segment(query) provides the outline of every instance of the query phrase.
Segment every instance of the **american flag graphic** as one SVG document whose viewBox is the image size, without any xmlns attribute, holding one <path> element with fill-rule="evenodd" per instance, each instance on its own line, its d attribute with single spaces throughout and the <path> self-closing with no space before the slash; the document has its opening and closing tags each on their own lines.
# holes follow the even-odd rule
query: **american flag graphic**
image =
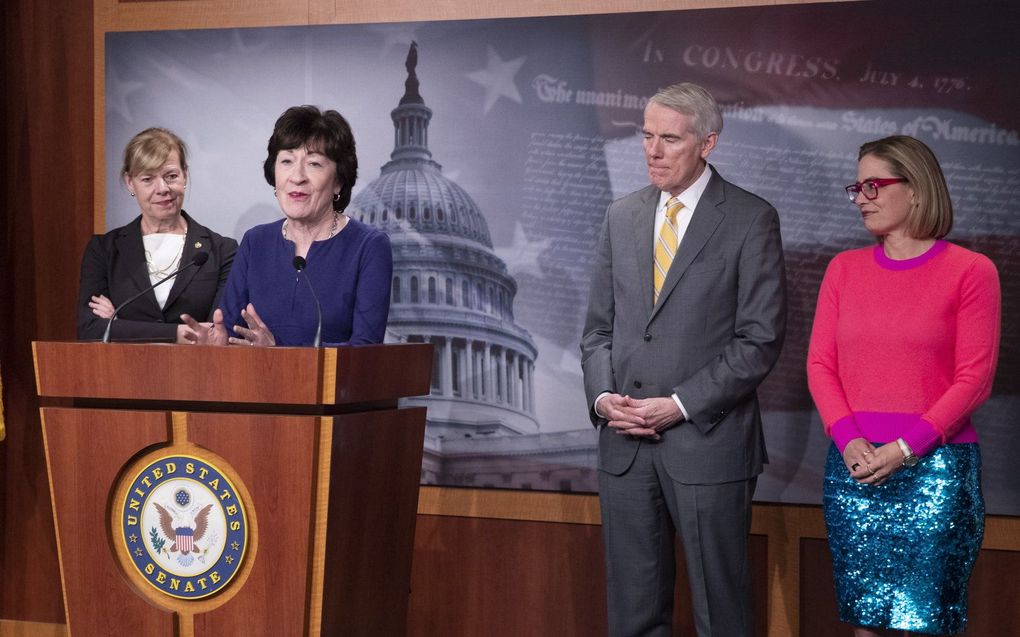
<svg viewBox="0 0 1020 637">
<path fill-rule="evenodd" d="M 193 551 L 193 539 L 194 529 L 187 527 L 175 528 L 177 549 L 183 554 L 187 554 Z"/>
</svg>

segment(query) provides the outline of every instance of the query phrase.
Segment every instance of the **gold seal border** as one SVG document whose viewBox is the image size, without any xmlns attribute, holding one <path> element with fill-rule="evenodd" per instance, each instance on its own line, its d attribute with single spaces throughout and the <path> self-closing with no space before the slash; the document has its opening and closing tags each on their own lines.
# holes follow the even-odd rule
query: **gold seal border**
<svg viewBox="0 0 1020 637">
<path fill-rule="evenodd" d="M 257 516 L 251 496 L 239 475 L 224 457 L 188 441 L 186 437 L 188 414 L 183 412 L 171 412 L 173 440 L 141 451 L 125 463 L 114 482 L 108 503 L 108 536 L 111 550 L 123 573 L 138 594 L 158 607 L 177 613 L 180 617 L 182 628 L 192 625 L 194 615 L 209 612 L 229 602 L 244 586 L 255 564 L 259 538 Z M 199 460 L 213 467 L 227 480 L 240 504 L 247 528 L 245 545 L 241 557 L 241 564 L 231 577 L 229 582 L 208 596 L 197 598 L 182 598 L 163 591 L 149 581 L 138 569 L 131 557 L 121 523 L 128 490 L 138 476 L 160 458 L 185 457 Z M 189 634 L 186 629 L 181 634 Z"/>
<path fill-rule="evenodd" d="M 148 584 L 168 596 L 189 601 L 195 601 L 216 595 L 225 589 L 240 571 L 245 559 L 248 543 L 248 518 L 245 505 L 233 483 L 219 467 L 194 454 L 177 454 L 171 453 L 157 458 L 145 466 L 128 482 L 128 486 L 136 483 L 139 477 L 148 472 L 165 460 L 176 459 L 193 460 L 211 468 L 219 474 L 227 484 L 236 499 L 241 517 L 245 526 L 244 541 L 238 560 L 239 564 L 226 579 L 215 588 L 207 593 L 190 597 L 182 595 L 177 595 L 162 588 L 143 576 Z M 132 492 L 125 490 L 125 496 L 121 504 L 118 528 L 126 550 L 130 555 L 131 547 L 124 532 L 123 520 L 128 502 L 133 496 Z M 193 477 L 176 475 L 172 477 L 166 477 L 165 481 L 176 480 L 183 480 L 196 483 L 205 489 L 214 498 L 222 513 L 224 508 L 220 496 L 199 479 Z M 153 485 L 142 499 L 141 508 L 143 511 L 151 500 L 154 491 L 162 485 Z M 192 579 L 197 576 L 182 575 L 167 568 L 159 568 L 170 575 L 183 579 Z M 138 526 L 142 543 L 145 544 L 145 531 Z M 134 559 L 128 554 L 132 567 L 138 571 L 138 566 Z M 149 556 L 153 555 L 147 544 L 144 548 Z M 224 514 L 224 518 L 229 526 L 229 518 Z M 206 572 L 214 568 L 211 566 Z"/>
</svg>

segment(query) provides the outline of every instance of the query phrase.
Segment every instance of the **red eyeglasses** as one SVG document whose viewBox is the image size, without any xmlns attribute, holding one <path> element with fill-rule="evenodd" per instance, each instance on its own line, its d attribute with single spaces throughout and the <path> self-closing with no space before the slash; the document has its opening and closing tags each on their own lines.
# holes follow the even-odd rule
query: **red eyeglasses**
<svg viewBox="0 0 1020 637">
<path fill-rule="evenodd" d="M 871 179 L 846 186 L 845 190 L 851 201 L 856 201 L 857 195 L 863 193 L 866 198 L 873 201 L 878 195 L 879 189 L 884 186 L 909 181 L 905 178 L 881 178 L 879 179 Z"/>
</svg>

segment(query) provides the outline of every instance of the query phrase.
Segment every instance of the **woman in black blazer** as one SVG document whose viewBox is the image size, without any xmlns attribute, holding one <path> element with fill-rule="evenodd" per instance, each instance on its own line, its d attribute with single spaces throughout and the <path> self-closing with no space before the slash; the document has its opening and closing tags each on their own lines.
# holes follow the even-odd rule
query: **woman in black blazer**
<svg viewBox="0 0 1020 637">
<path fill-rule="evenodd" d="M 98 340 L 102 338 L 115 308 L 181 267 L 196 262 L 171 280 L 145 293 L 120 311 L 110 327 L 110 340 L 185 343 L 194 341 L 194 332 L 180 321 L 181 314 L 210 319 L 227 278 L 237 246 L 237 241 L 218 234 L 201 225 L 182 209 L 188 175 L 186 149 L 179 137 L 166 129 L 150 128 L 136 135 L 125 148 L 122 175 L 127 191 L 137 200 L 141 215 L 129 224 L 92 238 L 84 253 L 81 269 L 77 333 L 79 340 Z M 200 252 L 209 254 L 199 266 L 194 256 Z"/>
</svg>

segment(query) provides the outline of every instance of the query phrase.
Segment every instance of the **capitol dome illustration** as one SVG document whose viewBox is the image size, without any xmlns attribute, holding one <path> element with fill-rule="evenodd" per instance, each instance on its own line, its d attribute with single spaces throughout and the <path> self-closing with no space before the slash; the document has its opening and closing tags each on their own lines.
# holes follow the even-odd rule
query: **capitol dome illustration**
<svg viewBox="0 0 1020 637">
<path fill-rule="evenodd" d="M 408 399 L 406 404 L 427 406 L 427 428 L 422 483 L 458 484 L 443 466 L 443 445 L 454 441 L 538 433 L 534 396 L 534 371 L 537 349 L 529 333 L 514 322 L 513 303 L 518 287 L 503 261 L 495 253 L 485 218 L 469 194 L 444 174 L 428 148 L 428 126 L 433 113 L 420 94 L 416 73 L 417 45 L 412 43 L 406 62 L 408 75 L 403 96 L 391 115 L 395 129 L 394 148 L 379 177 L 367 185 L 353 200 L 347 214 L 384 230 L 391 238 L 394 266 L 387 341 L 432 342 L 435 352 L 430 396 Z"/>
</svg>

